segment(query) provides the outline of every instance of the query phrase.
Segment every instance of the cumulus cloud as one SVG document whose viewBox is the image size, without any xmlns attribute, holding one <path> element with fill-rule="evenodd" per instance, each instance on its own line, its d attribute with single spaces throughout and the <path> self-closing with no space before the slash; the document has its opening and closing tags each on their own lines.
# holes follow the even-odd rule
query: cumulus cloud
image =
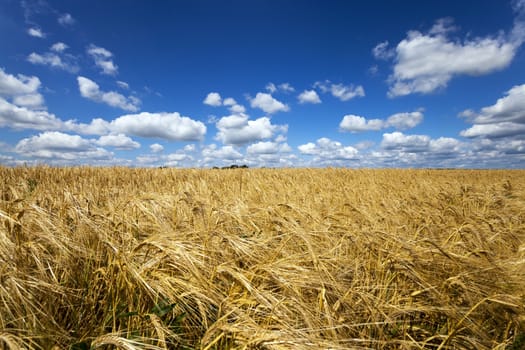
<svg viewBox="0 0 525 350">
<path fill-rule="evenodd" d="M 299 103 L 304 104 L 309 103 L 314 104 L 318 104 L 322 102 L 319 96 L 315 90 L 306 90 L 299 94 L 298 97 Z"/>
<path fill-rule="evenodd" d="M 100 118 L 93 119 L 89 124 L 72 121 L 68 121 L 64 123 L 63 129 L 89 135 L 122 134 L 150 138 L 155 138 L 173 141 L 201 141 L 204 137 L 206 133 L 206 127 L 203 123 L 181 115 L 176 112 L 167 112 L 155 113 L 143 112 L 138 114 L 123 115 L 111 121 L 107 121 Z"/>
<path fill-rule="evenodd" d="M 95 160 L 98 159 L 111 159 L 113 154 L 102 148 L 94 146 L 94 143 L 77 135 L 72 135 L 54 131 L 46 131 L 38 135 L 20 140 L 15 147 L 15 152 L 23 156 L 44 159 L 55 159 L 73 162 L 83 159 Z"/>
<path fill-rule="evenodd" d="M 217 107 L 222 105 L 227 107 L 231 113 L 240 114 L 244 113 L 246 111 L 245 107 L 237 103 L 235 99 L 230 97 L 226 98 L 223 100 L 219 93 L 215 92 L 210 92 L 204 100 L 203 103 L 212 106 Z"/>
<path fill-rule="evenodd" d="M 271 94 L 275 93 L 276 91 L 277 93 L 277 88 L 275 84 L 271 82 L 267 84 L 265 88 L 266 88 L 267 91 Z"/>
<path fill-rule="evenodd" d="M 372 119 L 368 120 L 363 117 L 355 115 L 345 115 L 339 126 L 341 131 L 345 131 L 355 133 L 355 132 L 372 131 L 377 131 L 383 129 L 392 127 L 398 130 L 403 130 L 412 128 L 418 125 L 423 119 L 423 114 L 420 111 L 412 112 L 399 113 L 392 115 L 385 120 L 379 119 Z"/>
<path fill-rule="evenodd" d="M 60 69 L 71 73 L 75 73 L 79 71 L 79 67 L 77 63 L 77 59 L 76 57 L 65 52 L 68 47 L 65 43 L 57 42 L 50 47 L 50 51 L 40 54 L 33 52 L 27 57 L 27 61 L 33 64 L 49 66 L 53 68 Z"/>
<path fill-rule="evenodd" d="M 35 110 L 31 108 L 18 106 L 7 101 L 0 97 L 0 127 L 9 127 L 13 129 L 23 129 L 46 130 L 60 130 L 63 126 L 63 122 L 53 114 L 49 113 L 44 110 Z M 15 100 L 22 98 L 25 98 L 31 95 L 22 95 L 15 98 Z M 40 102 L 39 98 L 37 98 L 37 102 Z"/>
<path fill-rule="evenodd" d="M 274 154 L 282 152 L 286 153 L 292 151 L 289 145 L 285 143 L 281 144 L 277 142 L 265 141 L 261 141 L 256 143 L 249 145 L 246 150 L 248 154 Z"/>
<path fill-rule="evenodd" d="M 59 54 L 52 52 L 47 52 L 42 54 L 38 54 L 34 52 L 27 57 L 27 61 L 33 64 L 48 66 L 66 71 L 71 73 L 75 73 L 79 71 L 79 68 L 74 57 L 70 55 L 65 55 L 61 57 Z"/>
<path fill-rule="evenodd" d="M 28 152 L 33 149 L 40 150 L 63 151 L 65 152 L 72 151 L 87 151 L 91 146 L 91 142 L 77 135 L 72 135 L 54 131 L 41 133 L 37 136 L 30 137 L 22 140 L 17 144 L 16 149 L 19 152 Z"/>
<path fill-rule="evenodd" d="M 75 19 L 68 13 L 64 13 L 59 16 L 57 20 L 60 25 L 65 26 L 72 25 L 75 23 Z"/>
<path fill-rule="evenodd" d="M 480 113 L 474 114 L 473 121 L 474 123 L 483 124 L 489 124 L 501 122 L 513 122 L 525 124 L 525 84 L 513 87 L 505 93 L 505 97 L 498 99 L 495 104 L 481 109 Z"/>
<path fill-rule="evenodd" d="M 278 85 L 278 89 L 283 92 L 287 93 L 291 93 L 295 91 L 295 88 L 289 83 L 283 83 Z"/>
<path fill-rule="evenodd" d="M 260 92 L 256 94 L 255 98 L 250 98 L 250 104 L 252 108 L 258 108 L 262 110 L 267 113 L 271 114 L 282 111 L 282 112 L 286 112 L 290 110 L 289 106 L 281 102 L 274 98 L 273 98 L 271 94 Z"/>
<path fill-rule="evenodd" d="M 91 44 L 87 49 L 88 54 L 94 61 L 96 66 L 100 68 L 103 74 L 115 76 L 118 72 L 118 66 L 114 63 L 112 59 L 113 55 L 110 51 L 104 48 Z"/>
<path fill-rule="evenodd" d="M 376 59 L 387 60 L 394 57 L 396 52 L 392 49 L 388 48 L 389 44 L 389 41 L 385 41 L 378 44 L 374 47 L 372 51 L 373 55 Z"/>
<path fill-rule="evenodd" d="M 246 110 L 245 107 L 237 103 L 236 100 L 230 97 L 225 99 L 224 98 L 223 104 L 224 106 L 228 106 L 230 108 L 228 108 L 231 113 L 240 114 L 245 113 Z"/>
<path fill-rule="evenodd" d="M 62 42 L 58 42 L 54 44 L 50 47 L 50 50 L 59 53 L 65 51 L 68 47 L 69 46 Z"/>
<path fill-rule="evenodd" d="M 351 146 L 345 146 L 338 142 L 325 137 L 318 139 L 315 144 L 311 142 L 298 146 L 298 149 L 302 154 L 315 156 L 315 162 L 322 164 L 327 161 L 334 160 L 354 160 L 358 158 L 359 152 L 357 149 Z"/>
<path fill-rule="evenodd" d="M 0 96 L 2 108 L 2 115 L 0 115 L 0 119 L 5 122 L 11 119 L 16 120 L 34 120 L 36 116 L 32 110 L 39 109 L 43 109 L 44 101 L 43 96 L 38 91 L 40 87 L 40 80 L 35 76 L 30 77 L 23 75 L 15 76 L 7 73 L 0 67 Z M 25 113 L 29 114 L 25 118 L 21 115 Z M 9 102 L 5 99 L 10 99 L 13 101 Z"/>
<path fill-rule="evenodd" d="M 353 132 L 372 131 L 376 131 L 384 128 L 384 121 L 380 119 L 376 119 L 368 120 L 363 117 L 355 115 L 346 115 L 340 123 L 340 130 L 345 131 Z"/>
<path fill-rule="evenodd" d="M 164 149 L 165 148 L 161 145 L 157 143 L 156 143 L 149 145 L 150 150 L 154 153 L 158 153 L 163 151 Z"/>
<path fill-rule="evenodd" d="M 268 117 L 263 117 L 253 120 L 249 120 L 248 116 L 244 114 L 235 114 L 233 115 L 224 117 L 218 120 L 216 124 L 218 131 L 216 138 L 224 144 L 235 145 L 240 145 L 271 138 L 278 132 L 287 132 L 287 125 L 273 125 Z"/>
<path fill-rule="evenodd" d="M 240 159 L 243 157 L 242 154 L 231 145 L 227 145 L 220 148 L 218 148 L 215 144 L 211 144 L 203 149 L 201 153 L 204 159 L 203 158 L 204 163 L 209 163 L 210 161 L 223 160 L 228 160 L 232 161 Z"/>
<path fill-rule="evenodd" d="M 429 145 L 431 140 L 429 136 L 425 135 L 406 135 L 400 132 L 394 132 L 392 133 L 387 133 L 383 134 L 383 138 L 380 145 L 382 149 L 391 150 L 399 150 L 405 152 L 415 153 L 428 151 Z"/>
<path fill-rule="evenodd" d="M 470 110 L 466 110 L 460 114 L 470 121 L 475 124 L 468 129 L 462 131 L 461 135 L 465 137 L 482 137 L 495 138 L 525 134 L 525 84 L 521 85 L 515 86 L 505 93 L 505 96 L 497 100 L 495 104 L 482 108 L 479 113 Z"/>
<path fill-rule="evenodd" d="M 243 105 L 235 104 L 229 107 L 229 111 L 232 113 L 236 113 L 238 114 L 245 113 L 246 110 L 244 106 Z"/>
<path fill-rule="evenodd" d="M 38 77 L 32 76 L 27 76 L 20 74 L 16 76 L 6 73 L 3 68 L 0 68 L 0 96 L 5 96 L 9 97 L 18 95 L 29 94 L 34 94 L 40 87 L 41 83 Z"/>
<path fill-rule="evenodd" d="M 143 113 L 126 115 L 119 117 L 109 123 L 108 128 L 113 132 L 122 133 L 142 137 L 153 138 L 157 138 L 175 141 L 199 141 L 203 139 L 206 132 L 206 126 L 202 122 L 194 120 L 188 117 L 182 116 L 177 112 L 169 113 L 157 113 L 141 112 Z"/>
<path fill-rule="evenodd" d="M 63 129 L 69 131 L 73 131 L 81 134 L 88 135 L 102 135 L 111 132 L 110 127 L 110 123 L 102 118 L 93 118 L 90 123 L 79 123 L 75 120 L 71 120 L 65 121 Z"/>
<path fill-rule="evenodd" d="M 359 85 L 358 86 L 350 85 L 346 86 L 342 84 L 334 84 L 327 80 L 323 82 L 316 82 L 313 87 L 320 89 L 324 93 L 329 92 L 335 97 L 342 101 L 347 101 L 354 98 L 359 97 L 365 97 L 365 92 L 363 87 Z"/>
<path fill-rule="evenodd" d="M 354 86 L 344 86 L 341 84 L 333 84 L 331 87 L 331 91 L 333 96 L 338 98 L 342 101 L 347 101 L 356 97 L 361 97 L 365 96 L 364 90 L 362 86 L 352 87 Z"/>
<path fill-rule="evenodd" d="M 222 99 L 219 93 L 215 92 L 210 92 L 206 97 L 203 102 L 204 104 L 216 107 L 222 105 Z"/>
<path fill-rule="evenodd" d="M 104 103 L 110 106 L 119 108 L 124 110 L 133 112 L 139 110 L 139 105 L 141 101 L 137 98 L 133 96 L 126 97 L 123 95 L 113 91 L 105 92 L 101 91 L 99 86 L 93 81 L 80 75 L 77 79 L 81 96 L 96 102 L 100 103 Z"/>
<path fill-rule="evenodd" d="M 510 137 L 512 136 L 525 135 L 525 124 L 522 124 L 510 122 L 499 122 L 501 123 L 487 124 L 476 124 L 468 129 L 461 131 L 460 135 L 469 138 L 479 137 L 496 138 Z"/>
<path fill-rule="evenodd" d="M 33 37 L 41 38 L 45 38 L 46 37 L 45 33 L 39 28 L 34 27 L 27 29 L 27 34 Z"/>
<path fill-rule="evenodd" d="M 413 30 L 408 32 L 407 37 L 396 45 L 393 72 L 389 78 L 390 88 L 388 93 L 390 97 L 402 96 L 416 93 L 427 94 L 446 87 L 451 79 L 456 76 L 463 75 L 476 76 L 483 75 L 506 68 L 514 58 L 519 47 L 525 39 L 525 26 L 523 20 L 516 20 L 514 27 L 510 35 L 500 34 L 496 36 L 479 37 L 470 39 L 458 40 L 449 38 L 449 33 L 456 30 L 451 19 L 439 19 L 429 31 L 425 33 Z M 390 59 L 394 49 L 388 49 L 388 42 L 384 42 L 377 45 L 374 49 L 374 57 L 381 59 Z"/>
<path fill-rule="evenodd" d="M 94 142 L 97 145 L 104 147 L 112 147 L 118 150 L 128 150 L 140 148 L 140 143 L 133 140 L 129 137 L 121 133 L 118 134 L 104 135 Z"/>
<path fill-rule="evenodd" d="M 38 109 L 43 108 L 44 102 L 43 96 L 42 95 L 38 93 L 33 93 L 35 94 L 30 94 L 20 95 L 13 97 L 13 103 L 18 106 L 22 107 L 26 107 L 30 109 Z"/>
<path fill-rule="evenodd" d="M 224 99 L 223 104 L 225 106 L 232 106 L 237 104 L 236 100 L 233 98 L 229 97 L 229 98 Z"/>
<path fill-rule="evenodd" d="M 436 154 L 454 154 L 458 153 L 463 145 L 463 143 L 458 140 L 453 138 L 443 137 L 439 137 L 438 139 L 434 139 L 430 140 L 429 145 L 429 152 Z"/>
<path fill-rule="evenodd" d="M 275 83 L 270 82 L 265 87 L 267 91 L 271 94 L 278 92 L 290 93 L 295 91 L 295 88 L 289 83 L 282 83 L 278 85 L 273 84 Z"/>
<path fill-rule="evenodd" d="M 397 113 L 388 117 L 385 123 L 386 127 L 392 127 L 399 130 L 404 130 L 413 128 L 422 122 L 424 117 L 422 112 L 418 111 L 413 112 L 409 112 Z"/>
</svg>

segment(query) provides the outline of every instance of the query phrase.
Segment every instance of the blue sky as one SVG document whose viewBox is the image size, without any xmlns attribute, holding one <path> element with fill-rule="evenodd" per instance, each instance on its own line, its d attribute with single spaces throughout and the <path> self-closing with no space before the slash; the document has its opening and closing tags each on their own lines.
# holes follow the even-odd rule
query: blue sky
<svg viewBox="0 0 525 350">
<path fill-rule="evenodd" d="M 418 167 L 525 168 L 525 0 L 405 1 L 240 0 L 218 1 L 88 1 L 4 0 L 0 2 L 0 164 L 98 165 L 204 167 L 238 164 L 272 167 Z"/>
</svg>

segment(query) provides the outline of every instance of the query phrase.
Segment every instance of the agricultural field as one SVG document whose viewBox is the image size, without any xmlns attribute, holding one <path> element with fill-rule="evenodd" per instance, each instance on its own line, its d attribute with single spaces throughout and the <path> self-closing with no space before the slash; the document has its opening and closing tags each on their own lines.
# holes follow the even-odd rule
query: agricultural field
<svg viewBox="0 0 525 350">
<path fill-rule="evenodd" d="M 525 349 L 525 170 L 360 170 L 338 169 L 148 169 L 80 167 L 56 168 L 42 167 L 0 167 L 0 349 L 467 349 Z"/>
</svg>

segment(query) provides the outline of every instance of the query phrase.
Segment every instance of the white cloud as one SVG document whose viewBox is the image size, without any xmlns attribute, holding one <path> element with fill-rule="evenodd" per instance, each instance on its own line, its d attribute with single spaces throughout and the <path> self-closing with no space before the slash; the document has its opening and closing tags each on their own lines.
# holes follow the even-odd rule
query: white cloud
<svg viewBox="0 0 525 350">
<path fill-rule="evenodd" d="M 79 71 L 79 68 L 74 61 L 73 55 L 64 56 L 65 60 L 56 53 L 49 52 L 42 54 L 38 54 L 34 52 L 27 57 L 28 62 L 33 64 L 46 65 L 55 68 L 61 69 L 71 73 L 75 73 Z"/>
<path fill-rule="evenodd" d="M 429 152 L 436 154 L 454 154 L 459 152 L 460 148 L 463 144 L 459 141 L 457 139 L 444 137 L 439 138 L 430 140 L 429 147 Z"/>
<path fill-rule="evenodd" d="M 44 111 L 37 111 L 44 109 L 44 100 L 42 95 L 38 91 L 40 87 L 40 80 L 35 76 L 30 77 L 23 75 L 16 76 L 6 73 L 0 67 L 0 125 L 11 127 L 17 129 L 31 128 L 33 125 L 39 129 L 48 126 L 60 124 L 60 122 L 55 116 Z M 6 99 L 12 99 L 11 103 Z"/>
<path fill-rule="evenodd" d="M 267 113 L 271 114 L 282 111 L 285 112 L 290 110 L 289 106 L 284 104 L 271 96 L 271 94 L 264 93 L 257 93 L 255 98 L 250 98 L 250 104 L 252 108 L 258 108 L 262 110 Z"/>
<path fill-rule="evenodd" d="M 313 142 L 308 142 L 308 143 L 298 146 L 298 150 L 303 154 L 312 155 L 317 154 L 318 150 L 316 144 L 312 143 Z"/>
<path fill-rule="evenodd" d="M 291 93 L 295 91 L 295 88 L 289 83 L 281 83 L 283 84 L 279 84 L 278 88 L 283 92 L 287 93 Z"/>
<path fill-rule="evenodd" d="M 32 94 L 20 95 L 14 97 L 13 99 L 13 103 L 18 106 L 22 107 L 26 107 L 30 109 L 37 109 L 41 108 L 44 104 L 44 100 L 42 95 L 38 93 L 37 93 Z"/>
<path fill-rule="evenodd" d="M 203 102 L 204 104 L 216 107 L 222 105 L 222 99 L 219 93 L 215 92 L 210 92 L 206 97 Z"/>
<path fill-rule="evenodd" d="M 513 122 L 525 124 L 525 84 L 521 85 L 515 86 L 505 93 L 506 96 L 499 99 L 497 101 L 494 105 L 482 108 L 479 114 L 475 114 L 469 119 L 473 119 L 473 122 L 481 124 L 487 124 L 501 122 Z"/>
<path fill-rule="evenodd" d="M 394 132 L 392 133 L 387 133 L 383 134 L 383 138 L 380 146 L 384 149 L 389 150 L 400 150 L 404 152 L 410 152 L 415 153 L 428 151 L 430 143 L 430 137 L 426 135 L 406 135 L 400 132 Z"/>
<path fill-rule="evenodd" d="M 271 82 L 266 85 L 266 90 L 271 94 L 275 93 L 276 91 L 277 93 L 277 88 L 275 84 Z"/>
<path fill-rule="evenodd" d="M 281 152 L 290 152 L 291 150 L 288 144 L 280 144 L 277 142 L 265 141 L 261 141 L 254 144 L 249 145 L 247 148 L 247 154 L 273 154 Z"/>
<path fill-rule="evenodd" d="M 418 111 L 414 112 L 398 113 L 390 116 L 387 120 L 375 119 L 368 120 L 364 117 L 353 115 L 345 115 L 339 126 L 341 131 L 356 132 L 371 131 L 375 131 L 387 128 L 392 127 L 398 130 L 403 130 L 412 128 L 418 125 L 423 119 L 423 114 Z"/>
<path fill-rule="evenodd" d="M 465 137 L 483 137 L 494 138 L 521 135 L 525 134 L 525 84 L 521 85 L 515 86 L 505 93 L 505 96 L 497 100 L 495 104 L 482 108 L 479 113 L 469 110 L 463 111 L 460 115 L 464 117 L 475 124 L 468 129 L 461 132 L 461 135 Z"/>
<path fill-rule="evenodd" d="M 287 125 L 273 125 L 268 117 L 259 118 L 255 120 L 249 120 L 247 115 L 241 114 L 237 115 L 233 115 L 224 117 L 218 120 L 216 125 L 218 132 L 215 138 L 225 144 L 240 145 L 271 138 L 278 132 L 287 132 Z"/>
<path fill-rule="evenodd" d="M 164 149 L 165 148 L 161 145 L 157 143 L 154 143 L 149 146 L 151 151 L 154 153 L 158 153 L 163 151 Z"/>
<path fill-rule="evenodd" d="M 91 56 L 94 61 L 96 66 L 102 69 L 103 74 L 115 76 L 118 72 L 118 66 L 114 64 L 112 59 L 113 55 L 110 51 L 104 48 L 91 44 L 87 49 L 88 56 Z"/>
<path fill-rule="evenodd" d="M 184 146 L 183 150 L 186 152 L 193 152 L 197 149 L 196 148 L 194 144 L 189 144 L 185 146 Z"/>
<path fill-rule="evenodd" d="M 282 83 L 278 85 L 278 86 L 271 82 L 270 82 L 265 87 L 267 91 L 271 94 L 275 93 L 279 91 L 286 93 L 290 93 L 295 91 L 294 87 L 289 83 Z"/>
<path fill-rule="evenodd" d="M 210 161 L 221 160 L 231 160 L 229 161 L 237 160 L 242 158 L 242 154 L 238 151 L 232 146 L 228 145 L 218 148 L 215 144 L 211 144 L 202 150 L 202 155 L 204 158 L 204 163 L 209 163 Z"/>
<path fill-rule="evenodd" d="M 49 132 L 45 132 L 35 136 L 21 140 L 17 145 L 15 149 L 19 152 L 29 152 L 32 150 L 39 150 L 62 151 L 66 152 L 71 151 L 87 151 L 91 146 L 91 142 L 77 135 L 71 135 L 55 131 L 51 131 Z"/>
<path fill-rule="evenodd" d="M 355 115 L 345 115 L 339 126 L 342 131 L 356 132 L 369 131 L 375 131 L 379 130 L 383 128 L 385 124 L 383 120 L 377 119 L 368 120 L 363 117 Z"/>
<path fill-rule="evenodd" d="M 30 36 L 40 38 L 45 38 L 46 36 L 46 35 L 40 28 L 32 27 L 27 30 L 27 32 Z"/>
<path fill-rule="evenodd" d="M 74 120 L 69 120 L 64 122 L 64 130 L 77 132 L 78 133 L 88 135 L 102 135 L 111 132 L 110 127 L 110 123 L 103 119 L 99 118 L 95 118 L 88 124 L 83 123 L 79 123 Z"/>
<path fill-rule="evenodd" d="M 109 129 L 113 132 L 122 133 L 141 137 L 154 138 L 158 138 L 177 141 L 193 141 L 202 140 L 206 132 L 206 126 L 202 122 L 194 120 L 184 116 L 180 116 L 178 112 L 168 113 L 155 113 L 143 112 L 139 114 L 124 115 L 114 120 L 109 123 Z"/>
<path fill-rule="evenodd" d="M 33 64 L 45 65 L 49 66 L 53 68 L 61 69 L 71 73 L 77 73 L 80 69 L 77 63 L 77 59 L 75 56 L 65 53 L 65 51 L 68 47 L 67 45 L 61 42 L 57 42 L 50 47 L 50 51 L 40 54 L 33 52 L 27 57 L 27 61 Z"/>
<path fill-rule="evenodd" d="M 95 141 L 95 144 L 104 147 L 112 147 L 118 150 L 128 150 L 140 148 L 140 143 L 133 140 L 129 137 L 121 133 L 118 134 L 104 135 L 99 138 L 99 139 Z"/>
<path fill-rule="evenodd" d="M 235 99 L 234 99 L 230 97 L 225 99 L 224 98 L 223 104 L 224 106 L 228 106 L 230 108 L 228 108 L 230 112 L 236 114 L 240 114 L 245 113 L 246 110 L 244 106 L 238 104 Z"/>
<path fill-rule="evenodd" d="M 299 103 L 303 104 L 308 103 L 317 104 L 321 103 L 321 98 L 320 100 L 319 96 L 315 90 L 306 90 L 299 94 L 298 97 Z"/>
<path fill-rule="evenodd" d="M 60 24 L 63 26 L 72 25 L 75 23 L 75 19 L 69 13 L 65 13 L 61 15 L 60 15 L 57 20 L 59 24 Z"/>
<path fill-rule="evenodd" d="M 223 117 L 217 121 L 216 120 L 216 125 L 219 130 L 228 129 L 235 129 L 244 127 L 248 122 L 248 116 L 244 114 L 236 114 L 232 115 Z"/>
<path fill-rule="evenodd" d="M 46 131 L 38 135 L 23 139 L 19 141 L 15 148 L 15 152 L 23 156 L 28 157 L 53 160 L 61 160 L 71 162 L 76 162 L 82 159 L 94 160 L 107 159 L 111 159 L 114 155 L 102 148 L 97 147 L 89 140 L 84 139 L 77 135 L 71 135 L 55 131 Z"/>
<path fill-rule="evenodd" d="M 44 110 L 35 110 L 25 107 L 20 107 L 13 104 L 0 97 L 0 127 L 9 127 L 13 129 L 55 130 L 60 130 L 63 126 L 62 121 L 54 115 Z M 23 98 L 29 95 L 23 95 L 15 98 Z"/>
<path fill-rule="evenodd" d="M 232 113 L 240 114 L 245 113 L 246 110 L 244 106 L 243 105 L 235 104 L 229 107 L 229 111 Z"/>
<path fill-rule="evenodd" d="M 225 106 L 232 106 L 237 104 L 236 100 L 233 98 L 229 97 L 229 98 L 224 99 L 223 104 Z"/>
<path fill-rule="evenodd" d="M 399 130 L 404 130 L 408 129 L 413 128 L 419 124 L 423 121 L 423 114 L 419 111 L 414 112 L 409 112 L 399 113 L 392 115 L 387 119 L 386 123 L 386 127 L 393 127 Z"/>
<path fill-rule="evenodd" d="M 183 153 L 170 153 L 162 158 L 166 160 L 165 164 L 168 165 L 178 165 L 183 161 L 190 160 L 194 159 L 191 156 Z"/>
<path fill-rule="evenodd" d="M 517 31 L 519 33 L 506 38 L 503 34 L 493 37 L 466 39 L 462 41 L 449 39 L 448 33 L 457 29 L 453 27 L 450 19 L 438 20 L 428 33 L 423 33 L 418 31 L 410 31 L 405 39 L 400 42 L 395 49 L 396 54 L 394 60 L 393 74 L 390 76 L 389 83 L 391 84 L 388 94 L 390 97 L 402 96 L 414 93 L 430 93 L 442 88 L 445 88 L 453 77 L 459 75 L 479 76 L 506 68 L 514 57 L 525 36 L 525 30 L 519 29 Z M 517 21 L 513 30 L 515 34 L 517 28 L 522 28 L 523 22 Z M 377 50 L 381 57 L 381 52 L 387 52 L 386 46 Z"/>
<path fill-rule="evenodd" d="M 478 137 L 497 138 L 514 136 L 521 135 L 525 135 L 525 124 L 510 122 L 499 122 L 501 123 L 487 124 L 476 124 L 469 128 L 460 132 L 460 135 L 469 138 Z"/>
<path fill-rule="evenodd" d="M 358 86 L 350 85 L 346 86 L 342 84 L 334 84 L 327 80 L 323 82 L 318 81 L 314 85 L 314 87 L 320 89 L 324 93 L 330 92 L 332 95 L 342 101 L 347 101 L 354 98 L 359 97 L 365 97 L 365 92 L 363 87 L 359 85 Z"/>
<path fill-rule="evenodd" d="M 6 73 L 3 68 L 0 68 L 0 96 L 6 96 L 8 97 L 25 94 L 34 94 L 40 87 L 41 83 L 38 77 L 32 76 L 26 76 L 20 74 L 16 76 Z"/>
<path fill-rule="evenodd" d="M 69 46 L 62 42 L 58 42 L 54 44 L 50 47 L 50 50 L 55 52 L 60 53 L 66 50 L 68 47 Z"/>
<path fill-rule="evenodd" d="M 128 90 L 129 88 L 129 84 L 123 81 L 116 81 L 117 85 L 122 89 Z"/>
<path fill-rule="evenodd" d="M 356 97 L 362 97 L 366 95 L 362 86 L 345 86 L 341 84 L 332 84 L 331 88 L 331 92 L 333 96 L 338 98 L 342 101 L 347 101 Z"/>
<path fill-rule="evenodd" d="M 340 162 L 353 161 L 359 159 L 359 151 L 355 148 L 351 146 L 345 146 L 338 142 L 325 137 L 319 139 L 314 143 L 310 142 L 297 147 L 301 154 L 314 156 L 313 165 L 318 166 L 337 164 L 343 164 Z"/>
<path fill-rule="evenodd" d="M 104 103 L 110 106 L 119 108 L 124 110 L 133 112 L 139 110 L 140 100 L 134 96 L 126 97 L 125 96 L 113 91 L 105 92 L 101 91 L 98 85 L 93 81 L 80 75 L 77 79 L 81 96 L 96 102 Z"/>
<path fill-rule="evenodd" d="M 100 135 L 109 134 L 123 134 L 151 138 L 157 138 L 174 141 L 201 141 L 206 133 L 206 126 L 202 122 L 183 116 L 176 112 L 168 113 L 166 112 L 156 113 L 143 112 L 139 114 L 132 114 L 119 117 L 111 121 L 106 121 L 99 118 L 93 119 L 90 124 L 79 123 L 72 121 L 65 122 L 63 129 L 76 132 L 83 134 Z"/>
<path fill-rule="evenodd" d="M 387 60 L 395 56 L 395 51 L 391 49 L 388 48 L 389 42 L 385 41 L 378 44 L 374 47 L 372 51 L 373 55 L 376 59 Z"/>
</svg>

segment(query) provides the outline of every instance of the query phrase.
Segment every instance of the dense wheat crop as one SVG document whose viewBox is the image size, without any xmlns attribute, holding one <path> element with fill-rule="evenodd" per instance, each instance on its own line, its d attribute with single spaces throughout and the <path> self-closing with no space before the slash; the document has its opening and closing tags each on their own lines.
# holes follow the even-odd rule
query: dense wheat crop
<svg viewBox="0 0 525 350">
<path fill-rule="evenodd" d="M 525 338 L 525 171 L 284 169 L 188 170 L 171 169 L 0 167 L 0 349 L 87 349 L 91 348 L 154 349 L 362 349 L 522 349 Z"/>
</svg>

